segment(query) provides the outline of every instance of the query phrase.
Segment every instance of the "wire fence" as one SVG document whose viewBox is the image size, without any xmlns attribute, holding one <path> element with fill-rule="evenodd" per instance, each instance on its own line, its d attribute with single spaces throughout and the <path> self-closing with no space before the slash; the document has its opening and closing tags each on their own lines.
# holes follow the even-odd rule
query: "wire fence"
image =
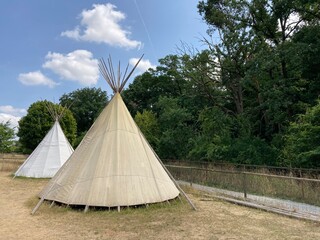
<svg viewBox="0 0 320 240">
<path fill-rule="evenodd" d="M 167 159 L 162 161 L 166 164 L 173 165 L 186 166 L 190 166 L 203 168 L 207 168 L 225 170 L 240 171 L 253 172 L 287 176 L 305 178 L 320 179 L 320 169 L 296 168 L 285 167 L 273 166 L 262 165 L 244 164 L 238 164 L 227 162 L 198 161 L 178 160 L 169 160 Z"/>
<path fill-rule="evenodd" d="M 237 169 L 225 170 L 208 167 L 209 166 L 202 167 L 174 165 L 167 164 L 166 166 L 176 180 L 180 180 L 212 187 L 239 192 L 243 192 L 243 197 L 246 198 L 248 194 L 291 200 L 318 206 L 320 206 L 320 179 L 279 175 L 249 171 L 244 171 L 244 169 Z"/>
<path fill-rule="evenodd" d="M 13 153 L 0 153 L 0 171 L 16 171 L 23 162 L 27 159 L 28 155 Z"/>
</svg>

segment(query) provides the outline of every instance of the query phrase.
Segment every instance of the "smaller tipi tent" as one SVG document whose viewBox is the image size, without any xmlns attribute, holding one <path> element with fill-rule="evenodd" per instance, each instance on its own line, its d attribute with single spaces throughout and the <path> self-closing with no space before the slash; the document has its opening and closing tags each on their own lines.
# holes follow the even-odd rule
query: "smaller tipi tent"
<svg viewBox="0 0 320 240">
<path fill-rule="evenodd" d="M 25 161 L 16 172 L 13 176 L 20 176 L 38 178 L 49 178 L 53 177 L 60 168 L 66 161 L 74 151 L 72 147 L 64 134 L 59 122 L 61 115 L 59 116 L 50 110 L 51 115 L 55 114 L 55 120 L 54 124 L 44 138 L 32 153 Z"/>
</svg>

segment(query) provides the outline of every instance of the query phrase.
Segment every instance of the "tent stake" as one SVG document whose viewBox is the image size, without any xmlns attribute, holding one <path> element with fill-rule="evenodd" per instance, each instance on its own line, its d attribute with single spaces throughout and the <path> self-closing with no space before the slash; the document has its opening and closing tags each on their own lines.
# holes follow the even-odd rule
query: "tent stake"
<svg viewBox="0 0 320 240">
<path fill-rule="evenodd" d="M 31 213 L 31 215 L 35 214 L 35 213 L 41 205 L 43 203 L 44 199 L 43 196 L 39 201 L 37 205 L 35 207 Z"/>
<path fill-rule="evenodd" d="M 89 208 L 89 205 L 86 205 L 84 211 L 84 213 L 88 212 Z"/>
<path fill-rule="evenodd" d="M 50 208 L 54 205 L 55 201 L 52 201 L 52 202 L 49 208 Z"/>
</svg>

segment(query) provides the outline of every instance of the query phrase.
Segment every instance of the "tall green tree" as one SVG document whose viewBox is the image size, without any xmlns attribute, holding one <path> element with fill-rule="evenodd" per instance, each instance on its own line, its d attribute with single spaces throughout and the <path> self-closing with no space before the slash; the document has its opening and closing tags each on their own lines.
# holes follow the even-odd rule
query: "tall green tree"
<svg viewBox="0 0 320 240">
<path fill-rule="evenodd" d="M 76 120 L 77 124 L 77 135 L 82 136 L 91 126 L 100 113 L 106 105 L 108 100 L 106 91 L 102 91 L 101 88 L 90 88 L 86 87 L 88 88 L 84 88 L 76 90 L 67 94 L 63 94 L 60 98 L 60 103 L 61 105 L 69 108 L 72 112 Z"/>
<path fill-rule="evenodd" d="M 13 130 L 10 126 L 10 122 L 8 121 L 4 123 L 1 122 L 0 125 L 0 152 L 5 153 L 12 152 L 14 148 L 15 143 L 14 138 L 15 138 L 15 134 L 14 129 Z"/>
<path fill-rule="evenodd" d="M 299 101 L 306 86 L 304 81 L 296 75 L 296 71 L 291 66 L 291 57 L 294 53 L 293 48 L 287 49 L 288 44 L 300 30 L 303 25 L 317 25 L 319 21 L 319 1 L 261 0 L 246 1 L 224 0 L 208 0 L 199 2 L 198 8 L 200 13 L 208 24 L 209 33 L 217 33 L 220 39 L 217 43 L 207 42 L 212 54 L 212 58 L 216 58 L 221 69 L 220 78 L 226 88 L 232 96 L 236 114 L 245 113 L 252 120 L 255 133 L 271 142 L 273 135 L 283 133 L 290 120 L 292 120 L 296 114 L 301 112 L 305 106 L 303 102 Z"/>
<path fill-rule="evenodd" d="M 297 94 L 299 98 L 296 99 L 296 102 L 303 102 L 309 105 L 316 105 L 320 90 L 320 61 L 319 57 L 320 53 L 320 23 L 319 25 L 303 26 L 297 33 L 293 35 L 291 40 L 285 45 L 288 58 L 288 68 L 294 78 L 300 79 L 300 87 L 301 91 Z"/>
<path fill-rule="evenodd" d="M 50 129 L 53 125 L 54 121 L 53 117 L 48 110 L 48 106 L 55 111 L 59 116 L 63 111 L 63 117 L 59 120 L 60 124 L 66 136 L 71 144 L 73 145 L 76 137 L 76 130 L 77 126 L 75 118 L 70 110 L 48 101 L 44 100 L 45 101 L 38 101 L 34 103 L 28 108 L 27 115 L 22 118 L 19 122 L 19 127 L 18 134 L 20 144 L 23 149 L 23 151 L 29 153 L 33 151 L 45 136 Z"/>
<path fill-rule="evenodd" d="M 233 103 L 233 108 L 229 109 L 236 114 L 242 114 L 244 111 L 244 97 L 243 80 L 245 76 L 246 68 L 246 64 L 256 50 L 256 44 L 253 32 L 248 27 L 246 20 L 247 16 L 247 11 L 244 5 L 243 1 L 221 0 L 220 1 L 214 0 L 210 1 L 200 1 L 198 6 L 199 12 L 207 23 L 208 25 L 208 32 L 210 36 L 218 35 L 221 41 L 213 42 L 205 40 L 211 53 L 211 58 L 215 60 L 212 64 L 216 70 L 217 78 L 228 92 Z"/>
<path fill-rule="evenodd" d="M 262 119 L 259 124 L 260 136 L 264 137 L 270 140 L 274 134 L 283 134 L 290 121 L 294 120 L 296 115 L 302 113 L 308 104 L 314 104 L 315 99 L 311 100 L 306 98 L 306 92 L 309 87 L 310 83 L 301 77 L 298 73 L 297 63 L 302 57 L 297 54 L 298 45 L 293 43 L 292 39 L 301 31 L 302 26 L 312 26 L 319 15 L 319 4 L 315 1 L 289 1 L 287 0 L 261 1 L 256 0 L 249 3 L 248 12 L 250 13 L 247 21 L 254 32 L 257 38 L 261 40 L 261 47 L 258 53 L 252 59 L 249 71 L 247 75 L 247 79 L 252 88 L 257 94 L 258 103 L 253 101 L 251 102 L 258 107 L 254 108 L 257 115 Z M 314 14 L 313 18 L 309 17 Z"/>
</svg>

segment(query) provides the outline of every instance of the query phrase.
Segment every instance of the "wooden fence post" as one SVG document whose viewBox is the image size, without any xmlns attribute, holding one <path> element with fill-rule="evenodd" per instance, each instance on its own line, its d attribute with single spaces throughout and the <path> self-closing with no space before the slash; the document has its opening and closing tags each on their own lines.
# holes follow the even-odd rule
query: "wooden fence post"
<svg viewBox="0 0 320 240">
<path fill-rule="evenodd" d="M 244 171 L 242 174 L 243 176 L 242 180 L 243 178 L 243 186 L 244 198 L 247 198 L 247 181 L 246 177 L 247 179 L 246 174 Z"/>
<path fill-rule="evenodd" d="M 208 184 L 208 168 L 206 165 L 205 174 L 205 184 Z"/>
<path fill-rule="evenodd" d="M 192 186 L 193 180 L 194 179 L 193 174 L 193 168 L 191 168 L 191 173 L 190 186 Z"/>
<path fill-rule="evenodd" d="M 304 181 L 303 180 L 299 181 L 301 182 L 301 187 L 302 199 L 306 198 L 305 197 L 304 188 Z"/>
</svg>

